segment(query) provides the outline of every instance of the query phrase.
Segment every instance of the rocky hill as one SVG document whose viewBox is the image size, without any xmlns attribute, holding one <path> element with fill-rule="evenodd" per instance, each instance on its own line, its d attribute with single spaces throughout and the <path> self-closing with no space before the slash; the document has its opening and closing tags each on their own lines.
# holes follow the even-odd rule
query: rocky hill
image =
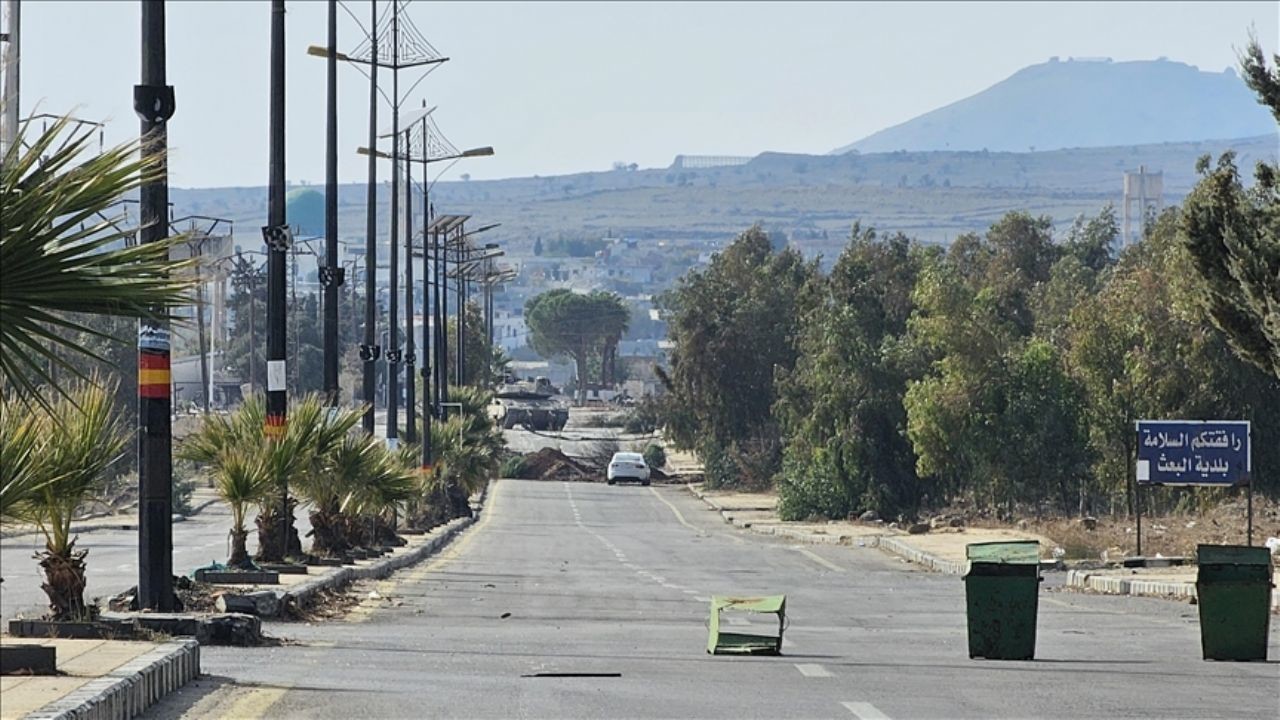
<svg viewBox="0 0 1280 720">
<path fill-rule="evenodd" d="M 1154 61 L 1112 62 L 1108 59 L 1052 59 L 1048 62 L 1029 66 L 985 90 L 834 150 L 832 154 L 906 151 L 1004 151 L 1021 152 L 1233 138 L 1277 133 L 1276 123 L 1232 68 L 1210 73 L 1187 64 L 1162 59 Z"/>
</svg>

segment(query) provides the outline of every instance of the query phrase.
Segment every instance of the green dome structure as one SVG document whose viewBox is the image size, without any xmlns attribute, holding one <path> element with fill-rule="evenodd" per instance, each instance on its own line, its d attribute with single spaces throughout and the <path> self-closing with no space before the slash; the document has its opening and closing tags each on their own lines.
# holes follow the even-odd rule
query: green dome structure
<svg viewBox="0 0 1280 720">
<path fill-rule="evenodd" d="M 297 233 L 303 236 L 318 236 L 323 235 L 325 226 L 325 197 L 323 193 L 308 187 L 303 187 L 292 190 L 286 194 L 286 221 L 288 225 L 296 229 Z"/>
</svg>

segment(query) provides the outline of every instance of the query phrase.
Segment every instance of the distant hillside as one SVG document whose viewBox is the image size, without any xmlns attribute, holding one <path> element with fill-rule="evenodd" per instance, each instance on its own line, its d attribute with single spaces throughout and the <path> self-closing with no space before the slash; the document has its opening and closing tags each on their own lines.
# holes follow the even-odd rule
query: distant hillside
<svg viewBox="0 0 1280 720">
<path fill-rule="evenodd" d="M 888 231 L 900 230 L 923 240 L 943 242 L 963 232 L 982 230 L 1008 210 L 1023 209 L 1067 224 L 1080 212 L 1095 212 L 1106 203 L 1121 203 L 1122 172 L 1144 166 L 1151 172 L 1164 172 L 1164 204 L 1177 204 L 1196 182 L 1196 158 L 1234 150 L 1243 169 L 1261 160 L 1277 162 L 1275 134 L 1238 139 L 1033 152 L 902 152 L 811 156 L 767 152 L 741 165 L 695 169 L 674 168 L 606 171 L 557 176 L 462 182 L 441 182 L 432 189 L 431 201 L 439 212 L 472 214 L 481 222 L 501 222 L 502 226 L 485 237 L 513 248 L 515 256 L 528 253 L 535 238 L 598 238 L 610 234 L 655 240 L 721 241 L 757 221 L 799 240 L 805 252 L 835 254 L 854 220 Z M 170 197 L 181 213 L 197 213 L 232 219 L 248 245 L 262 242 L 259 229 L 266 221 L 266 189 L 260 188 L 171 189 Z M 339 190 L 339 232 L 344 238 L 361 239 L 365 233 L 365 185 L 344 183 Z M 379 226 L 386 232 L 388 195 L 386 185 L 379 186 Z M 297 197 L 318 201 L 310 192 L 298 192 Z"/>
<path fill-rule="evenodd" d="M 1120 62 L 1106 60 L 1053 60 L 1025 68 L 982 92 L 880 131 L 831 153 L 954 150 L 1027 151 L 1191 141 L 1276 134 L 1276 122 L 1232 69 L 1208 73 L 1189 65 L 1169 60 Z"/>
</svg>

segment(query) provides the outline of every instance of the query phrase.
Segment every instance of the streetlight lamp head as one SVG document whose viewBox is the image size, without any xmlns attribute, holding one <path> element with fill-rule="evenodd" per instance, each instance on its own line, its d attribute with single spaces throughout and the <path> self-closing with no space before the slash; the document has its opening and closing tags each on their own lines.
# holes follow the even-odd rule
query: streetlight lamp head
<svg viewBox="0 0 1280 720">
<path fill-rule="evenodd" d="M 310 45 L 307 50 L 307 54 L 313 56 L 327 58 L 330 56 L 330 52 L 326 47 L 315 45 Z M 346 54 L 340 52 L 336 52 L 332 55 L 337 59 L 343 61 L 350 60 Z"/>
<path fill-rule="evenodd" d="M 475 157 L 490 156 L 494 155 L 494 149 L 490 146 L 484 146 L 486 147 L 481 147 L 469 149 L 461 153 L 461 157 Z"/>
</svg>

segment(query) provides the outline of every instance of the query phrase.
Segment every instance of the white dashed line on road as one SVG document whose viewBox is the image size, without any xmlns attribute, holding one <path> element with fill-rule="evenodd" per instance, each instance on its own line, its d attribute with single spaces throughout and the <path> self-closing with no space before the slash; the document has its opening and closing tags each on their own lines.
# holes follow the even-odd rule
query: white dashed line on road
<svg viewBox="0 0 1280 720">
<path fill-rule="evenodd" d="M 849 711 L 860 720 L 890 720 L 890 718 L 870 703 L 848 701 L 840 703 Z"/>
<path fill-rule="evenodd" d="M 805 677 L 818 678 L 829 678 L 833 675 L 820 664 L 796 664 L 795 666 L 800 673 Z"/>
</svg>

